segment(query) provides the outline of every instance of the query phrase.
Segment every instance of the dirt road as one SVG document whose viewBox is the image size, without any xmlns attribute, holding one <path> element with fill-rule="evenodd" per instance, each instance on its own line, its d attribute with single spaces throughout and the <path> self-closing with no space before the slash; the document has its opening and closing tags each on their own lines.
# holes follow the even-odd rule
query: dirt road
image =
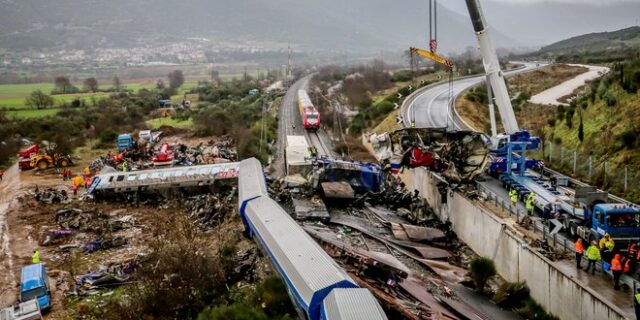
<svg viewBox="0 0 640 320">
<path fill-rule="evenodd" d="M 8 305 L 15 301 L 17 291 L 13 289 L 17 286 L 14 268 L 13 253 L 11 252 L 9 226 L 7 220 L 8 213 L 11 207 L 16 201 L 16 195 L 21 186 L 20 172 L 16 163 L 5 172 L 3 179 L 0 183 L 0 275 L 0 305 Z"/>
<path fill-rule="evenodd" d="M 568 64 L 571 66 L 580 66 L 590 69 L 588 71 L 547 90 L 533 96 L 529 101 L 532 103 L 546 105 L 560 105 L 565 104 L 557 100 L 561 98 L 570 95 L 578 88 L 584 85 L 588 81 L 595 79 L 609 72 L 610 69 L 606 67 L 572 64 Z"/>
</svg>

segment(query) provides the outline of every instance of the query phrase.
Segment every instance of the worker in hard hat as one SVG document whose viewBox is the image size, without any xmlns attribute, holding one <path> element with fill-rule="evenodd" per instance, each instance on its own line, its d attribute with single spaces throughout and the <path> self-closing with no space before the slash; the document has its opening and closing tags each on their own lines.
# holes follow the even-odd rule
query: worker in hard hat
<svg viewBox="0 0 640 320">
<path fill-rule="evenodd" d="M 615 246 L 615 242 L 607 232 L 604 237 L 600 239 L 599 244 L 599 249 L 601 250 L 603 258 L 606 261 L 610 261 L 613 256 L 613 251 Z"/>
<path fill-rule="evenodd" d="M 579 237 L 575 243 L 576 264 L 576 265 L 578 269 L 581 268 L 581 262 L 584 252 L 584 247 L 582 241 Z"/>
<path fill-rule="evenodd" d="M 74 193 L 74 197 L 75 195 L 76 197 L 78 188 L 82 186 L 84 184 L 84 180 L 80 174 L 77 174 L 72 180 L 72 185 Z"/>
<path fill-rule="evenodd" d="M 32 262 L 33 264 L 37 264 L 40 263 L 40 254 L 38 249 L 34 249 L 32 257 Z"/>
<path fill-rule="evenodd" d="M 533 192 L 530 192 L 526 200 L 526 203 L 525 203 L 527 211 L 528 211 L 530 215 L 533 215 L 535 209 L 534 202 L 535 196 Z"/>
<path fill-rule="evenodd" d="M 516 190 L 515 189 L 511 189 L 510 193 L 509 191 L 509 196 L 513 206 L 516 207 L 517 205 L 518 195 Z"/>
<path fill-rule="evenodd" d="M 586 254 L 588 262 L 586 269 L 583 271 L 589 272 L 590 268 L 593 275 L 594 274 L 595 274 L 596 265 L 597 261 L 601 259 L 600 251 L 597 245 L 596 241 L 592 241 L 586 252 Z"/>
</svg>

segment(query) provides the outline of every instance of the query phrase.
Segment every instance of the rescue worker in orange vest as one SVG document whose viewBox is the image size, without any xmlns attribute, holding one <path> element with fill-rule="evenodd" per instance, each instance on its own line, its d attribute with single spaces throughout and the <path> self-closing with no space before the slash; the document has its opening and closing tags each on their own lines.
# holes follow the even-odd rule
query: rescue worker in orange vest
<svg viewBox="0 0 640 320">
<path fill-rule="evenodd" d="M 581 262 L 584 252 L 584 247 L 582 241 L 579 237 L 575 243 L 575 244 L 576 264 L 577 268 L 581 268 Z"/>
<path fill-rule="evenodd" d="M 616 253 L 614 257 L 611 261 L 611 270 L 613 274 L 614 280 L 614 290 L 620 290 L 619 280 L 623 272 L 622 266 L 621 255 Z"/>
<path fill-rule="evenodd" d="M 637 243 L 630 243 L 628 250 L 627 256 L 629 265 L 630 267 L 628 272 L 625 272 L 634 278 L 636 271 L 637 267 L 638 251 L 638 247 Z"/>
</svg>

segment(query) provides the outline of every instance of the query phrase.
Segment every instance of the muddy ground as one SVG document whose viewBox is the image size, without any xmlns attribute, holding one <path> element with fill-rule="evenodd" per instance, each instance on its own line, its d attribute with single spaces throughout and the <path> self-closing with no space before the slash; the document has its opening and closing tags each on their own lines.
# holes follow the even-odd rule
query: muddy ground
<svg viewBox="0 0 640 320">
<path fill-rule="evenodd" d="M 81 189 L 78 196 L 74 198 L 70 181 L 65 181 L 53 170 L 47 170 L 44 174 L 33 171 L 20 171 L 15 164 L 5 172 L 4 179 L 0 183 L 0 274 L 0 308 L 9 306 L 17 301 L 19 292 L 20 270 L 22 266 L 31 263 L 32 251 L 37 248 L 49 274 L 52 293 L 52 311 L 46 315 L 46 319 L 67 319 L 72 317 L 78 297 L 65 297 L 63 292 L 69 290 L 72 272 L 76 275 L 98 270 L 102 266 L 128 261 L 149 252 L 148 243 L 154 237 L 162 236 L 162 234 L 152 234 L 152 226 L 167 217 L 173 215 L 189 215 L 179 204 L 169 201 L 152 204 L 131 204 L 120 202 L 98 202 L 87 200 L 81 200 L 80 196 L 85 190 Z M 56 220 L 56 212 L 66 208 L 80 209 L 84 212 L 98 212 L 103 215 L 98 219 L 118 219 L 123 217 L 135 221 L 134 225 L 116 231 L 102 230 L 74 230 L 72 235 L 49 245 L 41 245 L 48 231 L 64 229 Z M 231 207 L 218 225 L 205 231 L 210 240 L 212 250 L 222 241 L 234 241 L 237 251 L 250 250 L 257 252 L 254 242 L 242 236 L 244 228 L 235 209 L 235 197 Z M 126 244 L 120 247 L 88 253 L 83 253 L 82 247 L 88 242 L 104 236 L 111 238 L 118 237 L 126 238 Z M 58 190 L 64 190 L 71 196 L 68 203 L 47 204 L 36 200 L 34 196 L 36 187 L 40 190 L 51 188 Z M 174 143 L 179 142 L 191 146 L 216 140 L 212 137 L 200 138 L 192 138 L 183 134 L 163 138 L 163 142 Z M 91 159 L 81 159 L 73 169 L 74 173 L 79 172 Z M 257 268 L 265 272 L 258 278 L 264 278 L 268 264 L 259 257 L 257 264 L 265 267 Z M 81 248 L 65 252 L 59 246 L 77 244 Z M 100 294 L 109 295 L 108 290 L 100 290 Z M 230 239 L 220 239 L 221 233 Z"/>
</svg>

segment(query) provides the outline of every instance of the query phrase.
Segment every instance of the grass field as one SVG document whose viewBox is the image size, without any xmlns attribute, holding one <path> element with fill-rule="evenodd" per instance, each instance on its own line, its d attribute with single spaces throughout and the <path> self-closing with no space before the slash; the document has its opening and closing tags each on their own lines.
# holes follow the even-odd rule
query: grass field
<svg viewBox="0 0 640 320">
<path fill-rule="evenodd" d="M 162 118 L 158 118 L 146 121 L 147 126 L 151 129 L 155 130 L 163 126 L 168 126 L 173 127 L 179 129 L 188 129 L 193 127 L 193 119 L 184 120 L 184 121 L 167 117 Z"/>
<path fill-rule="evenodd" d="M 9 111 L 7 112 L 7 116 L 11 117 L 24 118 L 34 118 L 43 117 L 56 114 L 60 109 L 58 108 L 52 108 L 50 109 L 25 109 L 21 110 Z"/>
<path fill-rule="evenodd" d="M 29 118 L 45 116 L 55 114 L 58 109 L 44 109 L 40 110 L 30 109 L 25 104 L 25 98 L 33 91 L 40 90 L 48 94 L 55 86 L 51 83 L 40 83 L 36 84 L 8 84 L 0 85 L 0 109 L 13 109 L 7 113 L 10 116 L 24 117 Z M 95 93 L 83 93 L 60 95 L 54 95 L 55 105 L 58 106 L 65 102 L 68 103 L 77 98 L 84 99 L 85 103 L 91 105 L 93 99 L 102 99 L 108 97 L 111 93 L 101 92 Z M 130 90 L 137 91 L 141 89 L 151 89 L 155 88 L 155 81 L 149 79 L 134 83 L 125 83 L 124 87 Z M 174 96 L 176 101 L 181 100 L 184 93 L 197 86 L 197 81 L 186 81 L 178 90 L 178 95 Z M 110 87 L 110 83 L 109 85 L 100 86 L 106 88 Z"/>
</svg>

